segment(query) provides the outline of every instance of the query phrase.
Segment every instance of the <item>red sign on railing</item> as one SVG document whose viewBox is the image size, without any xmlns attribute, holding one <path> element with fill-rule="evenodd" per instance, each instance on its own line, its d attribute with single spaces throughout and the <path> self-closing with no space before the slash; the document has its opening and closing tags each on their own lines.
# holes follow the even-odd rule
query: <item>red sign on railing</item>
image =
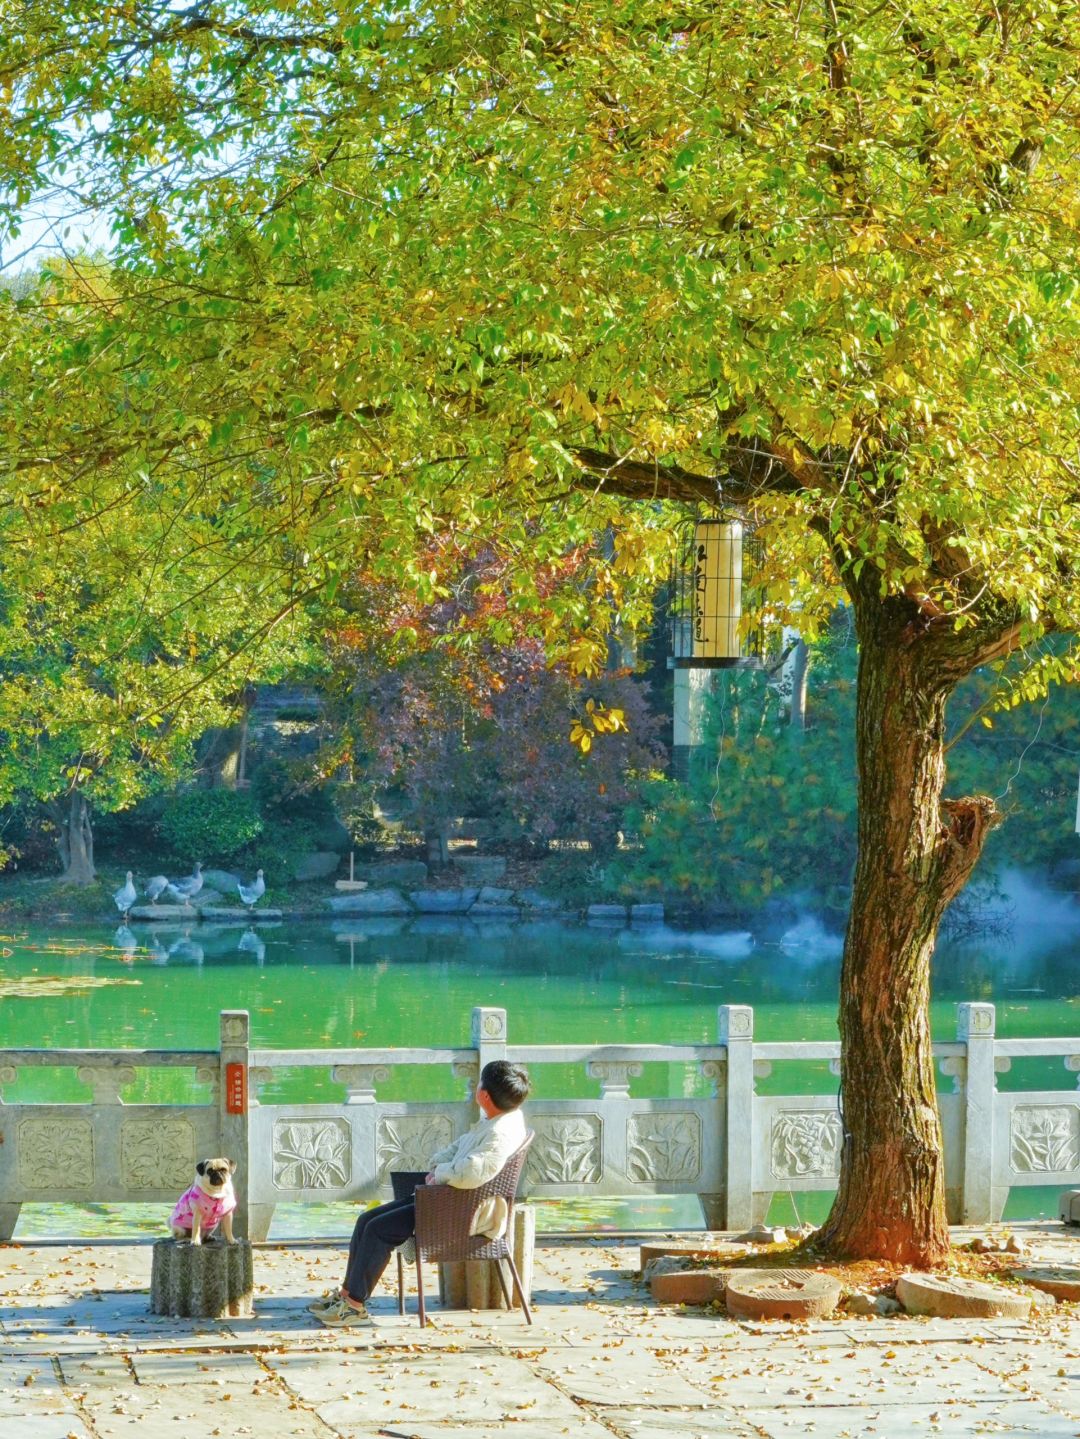
<svg viewBox="0 0 1080 1439">
<path fill-rule="evenodd" d="M 226 1113 L 241 1115 L 247 1112 L 247 1070 L 243 1063 L 236 1062 L 226 1064 Z"/>
</svg>

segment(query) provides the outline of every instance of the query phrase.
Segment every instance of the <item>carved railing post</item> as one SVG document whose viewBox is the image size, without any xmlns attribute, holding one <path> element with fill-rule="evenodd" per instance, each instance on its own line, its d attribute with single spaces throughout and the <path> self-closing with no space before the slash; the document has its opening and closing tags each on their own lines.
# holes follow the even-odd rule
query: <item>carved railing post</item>
<svg viewBox="0 0 1080 1439">
<path fill-rule="evenodd" d="M 725 1098 L 726 1140 L 724 1160 L 725 1181 L 723 1224 L 727 1229 L 745 1229 L 753 1222 L 754 1102 L 753 1035 L 753 1010 L 751 1006 L 725 1005 L 718 1008 L 718 1042 L 727 1048 Z"/>
<path fill-rule="evenodd" d="M 589 1078 L 600 1081 L 601 1089 L 601 1099 L 605 1101 L 612 1100 L 625 1100 L 629 1098 L 630 1084 L 631 1079 L 639 1077 L 643 1074 L 643 1063 L 637 1062 L 593 1060 L 587 1062 L 586 1069 Z"/>
<path fill-rule="evenodd" d="M 250 1020 L 248 1010 L 220 1012 L 219 1091 L 219 1129 L 222 1154 L 234 1161 L 237 1167 L 233 1179 L 238 1208 L 234 1218 L 237 1235 L 242 1237 L 265 1238 L 265 1234 L 256 1236 L 251 1233 L 250 1199 L 252 1188 L 250 1157 L 248 1099 L 250 1036 Z"/>
<path fill-rule="evenodd" d="M 994 1054 L 995 1034 L 995 1005 L 987 1003 L 961 1003 L 957 1012 L 957 1039 L 967 1044 L 962 1073 L 959 1065 L 952 1067 L 957 1090 L 963 1094 L 963 1123 L 960 1221 L 967 1224 L 986 1223 L 997 1217 L 995 1209 L 999 1197 L 993 1193 L 994 1100 L 996 1091 Z"/>
<path fill-rule="evenodd" d="M 12 1239 L 22 1205 L 18 1201 L 9 1203 L 0 1203 L 0 1241 L 5 1242 Z M 3 1064 L 0 1068 L 0 1106 L 5 1103 L 3 1092 L 4 1087 L 16 1084 L 18 1073 L 15 1067 Z"/>
<path fill-rule="evenodd" d="M 78 1080 L 92 1089 L 92 1104 L 99 1106 L 110 1106 L 124 1104 L 120 1091 L 134 1083 L 136 1078 L 135 1069 L 129 1066 L 98 1066 L 88 1065 L 79 1067 L 76 1072 Z"/>
<path fill-rule="evenodd" d="M 475 1058 L 470 1058 L 463 1060 L 456 1060 L 452 1062 L 452 1073 L 455 1079 L 464 1081 L 464 1098 L 468 1101 L 472 1100 L 479 1076 L 479 1067 Z"/>
<path fill-rule="evenodd" d="M 331 1071 L 332 1078 L 335 1082 L 343 1084 L 347 1090 L 346 1105 L 366 1104 L 374 1104 L 376 1100 L 376 1087 L 378 1083 L 387 1081 L 390 1077 L 390 1067 L 383 1065 L 358 1064 L 352 1065 L 334 1066 Z"/>
<path fill-rule="evenodd" d="M 471 1029 L 473 1046 L 477 1052 L 477 1061 L 480 1071 L 489 1062 L 506 1058 L 507 1030 L 507 1013 L 505 1009 L 484 1007 L 473 1007 Z"/>
</svg>

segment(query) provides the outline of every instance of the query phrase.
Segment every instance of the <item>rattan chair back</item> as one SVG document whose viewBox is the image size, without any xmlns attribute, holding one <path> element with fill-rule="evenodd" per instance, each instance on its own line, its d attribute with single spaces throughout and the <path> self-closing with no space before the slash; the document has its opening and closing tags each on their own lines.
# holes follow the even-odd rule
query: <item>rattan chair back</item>
<svg viewBox="0 0 1080 1439">
<path fill-rule="evenodd" d="M 504 1259 L 509 1255 L 508 1239 L 513 1233 L 513 1206 L 534 1134 L 531 1130 L 523 1143 L 494 1178 L 483 1185 L 470 1189 L 460 1189 L 447 1185 L 417 1188 L 415 1193 L 416 1209 L 416 1242 L 418 1254 L 422 1259 L 442 1263 L 479 1259 Z M 481 1234 L 470 1234 L 473 1217 L 484 1201 L 493 1197 L 503 1197 L 508 1207 L 507 1224 L 501 1236 L 493 1239 Z"/>
</svg>

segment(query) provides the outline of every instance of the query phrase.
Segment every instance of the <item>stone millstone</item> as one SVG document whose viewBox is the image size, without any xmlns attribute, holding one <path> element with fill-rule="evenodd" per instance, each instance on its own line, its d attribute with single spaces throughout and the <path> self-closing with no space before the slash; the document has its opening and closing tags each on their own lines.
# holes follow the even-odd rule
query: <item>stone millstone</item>
<svg viewBox="0 0 1080 1439">
<path fill-rule="evenodd" d="M 756 1319 L 801 1319 L 827 1317 L 833 1313 L 840 1299 L 842 1290 L 840 1282 L 830 1275 L 813 1271 L 794 1269 L 752 1270 L 732 1270 L 727 1275 L 726 1300 L 728 1312 L 735 1316 Z"/>
<path fill-rule="evenodd" d="M 917 1273 L 909 1273 L 902 1276 L 896 1284 L 896 1294 L 906 1311 L 913 1314 L 946 1317 L 995 1317 L 1028 1318 L 1031 1308 L 1031 1297 L 988 1283 L 959 1277 Z"/>
<path fill-rule="evenodd" d="M 647 1265 L 655 1259 L 670 1257 L 681 1259 L 717 1263 L 745 1257 L 745 1251 L 742 1246 L 720 1242 L 710 1242 L 705 1240 L 683 1241 L 654 1241 L 640 1246 L 640 1272 L 644 1273 Z"/>
<path fill-rule="evenodd" d="M 660 1304 L 706 1305 L 723 1299 L 730 1272 L 721 1270 L 696 1269 L 652 1273 L 650 1280 L 650 1288 L 654 1301 Z"/>
<path fill-rule="evenodd" d="M 1057 1300 L 1067 1302 L 1080 1301 L 1080 1266 L 1068 1265 L 1064 1266 L 1043 1266 L 1015 1271 L 1015 1277 L 1022 1282 L 1050 1294 Z"/>
<path fill-rule="evenodd" d="M 240 1239 L 231 1245 L 216 1241 L 196 1245 L 168 1238 L 156 1241 L 153 1247 L 151 1286 L 151 1313 L 158 1315 L 213 1318 L 252 1316 L 253 1311 L 253 1258 L 250 1241 Z"/>
</svg>

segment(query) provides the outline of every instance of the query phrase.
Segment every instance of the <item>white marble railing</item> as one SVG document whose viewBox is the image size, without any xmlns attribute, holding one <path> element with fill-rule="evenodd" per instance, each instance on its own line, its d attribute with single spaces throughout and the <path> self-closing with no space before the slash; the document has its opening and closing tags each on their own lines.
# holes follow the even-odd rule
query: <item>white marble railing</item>
<svg viewBox="0 0 1080 1439">
<path fill-rule="evenodd" d="M 525 1180 L 526 1191 L 540 1197 L 682 1193 L 698 1194 L 710 1227 L 742 1227 L 765 1215 L 772 1193 L 835 1189 L 844 1139 L 837 1093 L 757 1093 L 757 1080 L 782 1080 L 784 1064 L 815 1062 L 839 1073 L 839 1044 L 754 1041 L 752 1008 L 721 1006 L 715 1044 L 509 1045 L 505 1010 L 474 1008 L 471 1046 L 458 1049 L 268 1050 L 251 1048 L 247 1012 L 223 1011 L 217 1051 L 0 1050 L 0 1238 L 11 1237 L 21 1204 L 34 1201 L 171 1202 L 190 1181 L 196 1159 L 223 1152 L 236 1159 L 241 1221 L 253 1238 L 265 1238 L 277 1202 L 364 1200 L 387 1194 L 390 1169 L 424 1169 L 429 1155 L 474 1122 L 474 1082 L 484 1062 L 505 1056 L 528 1066 L 534 1080 L 528 1120 L 536 1135 Z M 999 1217 L 1011 1186 L 1080 1184 L 1080 1096 L 1074 1083 L 1045 1090 L 998 1091 L 995 1078 L 1017 1060 L 1061 1060 L 1065 1071 L 1080 1072 L 1080 1039 L 996 1040 L 993 1004 L 958 1005 L 957 1040 L 934 1045 L 936 1061 L 953 1088 L 939 1092 L 950 1218 L 978 1223 Z M 185 1070 L 207 1088 L 205 1103 L 126 1103 L 125 1094 L 147 1070 Z M 384 1100 L 379 1093 L 406 1066 L 436 1066 L 461 1086 L 457 1100 Z M 23 1102 L 18 1095 L 20 1073 L 44 1067 L 74 1071 L 90 1093 L 75 1103 Z M 331 1102 L 295 1103 L 271 1098 L 285 1071 L 315 1070 L 341 1088 Z M 582 1070 L 596 1091 L 592 1097 L 553 1098 L 552 1066 Z"/>
</svg>

